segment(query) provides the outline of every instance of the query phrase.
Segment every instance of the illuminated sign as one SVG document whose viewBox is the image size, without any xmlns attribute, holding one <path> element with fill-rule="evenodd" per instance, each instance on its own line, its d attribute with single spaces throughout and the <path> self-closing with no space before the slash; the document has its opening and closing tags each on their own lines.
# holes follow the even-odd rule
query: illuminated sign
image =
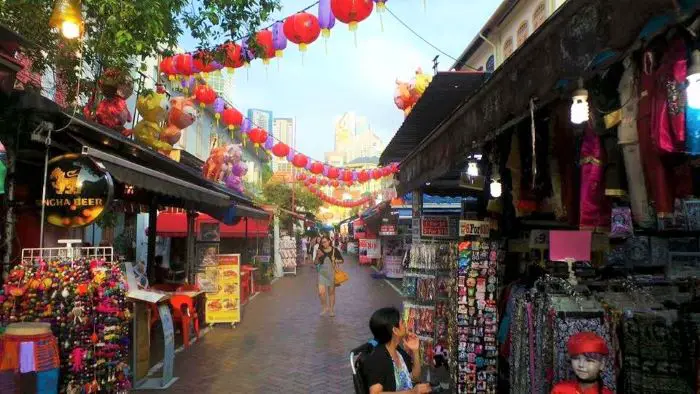
<svg viewBox="0 0 700 394">
<path fill-rule="evenodd" d="M 76 154 L 68 154 L 54 158 L 48 162 L 48 169 L 46 183 L 46 195 L 43 203 L 47 222 L 56 226 L 69 228 L 86 226 L 94 222 L 109 206 L 113 197 L 113 182 L 111 177 L 101 164 L 87 157 Z"/>
</svg>

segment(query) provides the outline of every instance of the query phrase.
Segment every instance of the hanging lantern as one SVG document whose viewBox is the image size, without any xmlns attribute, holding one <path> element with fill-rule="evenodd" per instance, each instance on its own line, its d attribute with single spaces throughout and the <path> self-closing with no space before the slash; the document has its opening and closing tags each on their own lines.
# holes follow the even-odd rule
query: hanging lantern
<svg viewBox="0 0 700 394">
<path fill-rule="evenodd" d="M 502 186 L 499 180 L 493 179 L 490 185 L 490 193 L 493 198 L 498 198 L 501 196 L 502 192 Z"/>
<path fill-rule="evenodd" d="M 226 54 L 224 62 L 224 66 L 228 68 L 232 71 L 243 66 L 244 62 L 241 51 L 241 46 L 235 43 L 231 42 L 224 45 L 223 48 Z"/>
<path fill-rule="evenodd" d="M 589 119 L 588 91 L 584 88 L 583 79 L 579 79 L 578 86 L 580 87 L 576 90 L 575 90 L 572 96 L 571 117 L 571 122 L 574 124 L 582 124 L 588 121 Z"/>
<path fill-rule="evenodd" d="M 317 181 L 316 177 L 311 177 L 309 180 L 311 184 L 316 184 L 317 182 Z"/>
<path fill-rule="evenodd" d="M 213 104 L 217 97 L 216 92 L 210 87 L 208 85 L 200 84 L 195 88 L 194 93 L 195 97 L 199 103 L 200 107 L 204 108 L 208 105 Z"/>
<path fill-rule="evenodd" d="M 328 184 L 328 180 L 324 178 L 322 178 L 319 180 L 319 184 L 322 186 L 327 186 Z"/>
<path fill-rule="evenodd" d="M 302 173 L 301 173 L 299 174 L 298 174 L 296 178 L 297 178 L 298 181 L 302 181 L 306 180 L 306 175 Z"/>
<path fill-rule="evenodd" d="M 479 176 L 479 171 L 477 163 L 478 162 L 472 161 L 468 163 L 467 171 L 467 175 L 471 177 L 475 177 Z"/>
<path fill-rule="evenodd" d="M 271 150 L 273 154 L 277 157 L 285 157 L 289 154 L 290 150 L 289 146 L 281 142 L 279 142 L 273 146 Z"/>
<path fill-rule="evenodd" d="M 378 180 L 383 177 L 382 176 L 381 172 L 377 169 L 373 169 L 371 172 L 371 176 L 374 180 Z"/>
<path fill-rule="evenodd" d="M 219 120 L 220 119 L 225 108 L 225 101 L 221 97 L 217 97 L 214 101 L 213 105 L 213 109 L 215 113 L 215 118 L 217 126 L 218 126 Z"/>
<path fill-rule="evenodd" d="M 255 37 L 261 53 L 256 53 L 256 57 L 261 58 L 264 64 L 269 64 L 270 59 L 274 58 L 276 53 L 273 38 L 273 33 L 269 30 L 263 30 L 256 33 Z"/>
<path fill-rule="evenodd" d="M 287 39 L 284 33 L 284 23 L 279 21 L 274 23 L 272 27 L 273 45 L 275 52 L 275 57 L 279 58 L 283 58 L 283 52 L 287 46 Z"/>
<path fill-rule="evenodd" d="M 382 176 L 385 177 L 391 175 L 391 168 L 389 167 L 382 167 L 381 170 Z"/>
<path fill-rule="evenodd" d="M 318 7 L 318 15 L 319 25 L 321 29 L 321 34 L 324 39 L 324 43 L 326 54 L 328 51 L 328 40 L 330 36 L 331 30 L 334 27 L 336 19 L 331 8 L 331 0 L 320 0 Z"/>
<path fill-rule="evenodd" d="M 343 174 L 342 180 L 346 182 L 347 183 L 352 184 L 352 172 L 346 170 Z"/>
<path fill-rule="evenodd" d="M 350 31 L 356 31 L 358 23 L 366 19 L 372 13 L 374 4 L 373 0 L 331 0 L 331 5 L 332 11 L 336 18 L 349 26 Z"/>
<path fill-rule="evenodd" d="M 308 162 L 308 158 L 305 155 L 301 154 L 296 154 L 293 159 L 292 162 L 293 165 L 298 168 L 305 168 Z"/>
<path fill-rule="evenodd" d="M 222 113 L 222 119 L 223 123 L 229 130 L 233 130 L 238 127 L 240 127 L 243 121 L 243 116 L 237 109 L 233 108 L 225 108 Z"/>
<path fill-rule="evenodd" d="M 385 3 L 389 0 L 373 0 L 376 4 L 377 8 L 377 12 L 379 15 L 381 31 L 383 32 L 384 31 L 383 18 L 383 14 L 386 10 L 386 6 Z"/>
<path fill-rule="evenodd" d="M 267 132 L 263 129 L 257 127 L 252 129 L 248 132 L 248 136 L 251 142 L 253 142 L 256 146 L 256 147 L 266 142 L 268 136 Z"/>
<path fill-rule="evenodd" d="M 315 162 L 313 163 L 312 164 L 310 170 L 312 173 L 317 175 L 322 173 L 323 171 L 323 164 L 319 162 Z"/>
<path fill-rule="evenodd" d="M 336 187 L 338 187 L 340 183 L 339 182 L 339 181 L 334 179 L 334 180 L 331 181 L 331 186 Z"/>
<path fill-rule="evenodd" d="M 174 80 L 177 73 L 173 57 L 164 57 L 161 61 L 159 65 L 159 71 L 167 76 L 170 80 Z"/>
<path fill-rule="evenodd" d="M 307 49 L 307 46 L 315 41 L 320 36 L 320 28 L 318 18 L 311 14 L 305 12 L 301 12 L 286 18 L 284 22 L 283 29 L 285 35 L 289 41 L 299 45 L 299 50 L 304 53 Z"/>
<path fill-rule="evenodd" d="M 369 181 L 370 179 L 370 177 L 367 171 L 365 170 L 361 170 L 358 175 L 358 181 L 361 183 L 365 183 Z"/>
<path fill-rule="evenodd" d="M 339 169 L 335 167 L 330 167 L 328 170 L 328 178 L 333 179 L 337 179 L 339 176 Z"/>
<path fill-rule="evenodd" d="M 188 76 L 194 74 L 194 67 L 193 58 L 191 54 L 179 54 L 174 56 L 175 69 L 179 75 L 183 75 Z"/>
<path fill-rule="evenodd" d="M 81 36 L 83 29 L 83 23 L 81 1 L 79 0 L 57 0 L 56 2 L 51 16 L 49 22 L 50 27 L 60 30 L 62 35 L 68 39 L 75 39 Z"/>
<path fill-rule="evenodd" d="M 198 51 L 193 57 L 193 71 L 202 73 L 206 77 L 208 73 L 214 72 L 219 70 L 224 67 L 215 60 L 212 54 L 208 52 L 202 51 Z"/>
</svg>

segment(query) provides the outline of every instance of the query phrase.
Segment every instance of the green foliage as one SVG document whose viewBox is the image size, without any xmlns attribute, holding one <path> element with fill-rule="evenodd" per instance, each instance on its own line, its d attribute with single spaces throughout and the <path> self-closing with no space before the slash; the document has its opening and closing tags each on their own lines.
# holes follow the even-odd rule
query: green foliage
<svg viewBox="0 0 700 394">
<path fill-rule="evenodd" d="M 258 29 L 274 10 L 279 9 L 279 0 L 81 0 L 84 17 L 84 37 L 82 43 L 77 40 L 69 41 L 50 28 L 49 23 L 55 0 L 0 0 L 0 23 L 17 32 L 34 43 L 37 47 L 25 49 L 25 53 L 33 60 L 35 71 L 44 71 L 49 66 L 65 78 L 72 94 L 77 83 L 76 68 L 81 61 L 75 54 L 80 49 L 87 68 L 94 71 L 84 82 L 87 89 L 91 88 L 101 69 L 109 67 L 132 69 L 140 65 L 144 58 L 162 53 L 176 47 L 179 37 L 188 29 L 198 42 L 201 49 L 211 49 L 227 39 L 235 39 Z"/>
<path fill-rule="evenodd" d="M 270 204 L 292 211 L 292 186 L 286 183 L 279 181 L 269 181 L 263 186 L 262 193 L 264 203 Z M 297 187 L 294 191 L 294 211 L 301 213 L 309 213 L 316 214 L 323 203 L 318 197 L 310 192 L 306 189 Z M 290 215 L 283 211 L 280 211 L 280 220 L 283 227 L 287 228 L 292 221 Z"/>
<path fill-rule="evenodd" d="M 268 183 L 268 181 L 272 178 L 273 174 L 272 168 L 271 167 L 268 163 L 264 163 L 262 166 L 261 171 L 262 183 L 263 185 Z"/>
</svg>

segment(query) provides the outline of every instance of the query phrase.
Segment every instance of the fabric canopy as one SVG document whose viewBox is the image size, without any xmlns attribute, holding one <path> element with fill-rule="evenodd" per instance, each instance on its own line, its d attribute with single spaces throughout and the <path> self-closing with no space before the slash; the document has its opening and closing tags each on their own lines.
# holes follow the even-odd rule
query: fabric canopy
<svg viewBox="0 0 700 394">
<path fill-rule="evenodd" d="M 220 234 L 221 238 L 243 238 L 247 236 L 251 238 L 267 237 L 268 233 L 269 219 L 261 219 L 241 218 L 239 222 L 233 225 L 227 225 L 222 223 L 208 215 L 200 213 L 195 220 L 195 232 L 199 233 L 202 223 L 220 223 Z M 175 238 L 187 236 L 187 214 L 183 212 L 162 212 L 158 214 L 156 230 L 158 236 Z"/>
</svg>

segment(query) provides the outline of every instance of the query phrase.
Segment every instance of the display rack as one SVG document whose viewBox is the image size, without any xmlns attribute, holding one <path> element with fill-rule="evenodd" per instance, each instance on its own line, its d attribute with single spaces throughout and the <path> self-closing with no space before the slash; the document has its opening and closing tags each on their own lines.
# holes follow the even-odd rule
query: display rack
<svg viewBox="0 0 700 394">
<path fill-rule="evenodd" d="M 43 260 L 60 259 L 66 258 L 71 259 L 87 258 L 88 259 L 102 259 L 110 263 L 114 262 L 114 256 L 113 247 L 97 246 L 99 247 L 75 247 L 72 245 L 80 245 L 84 241 L 80 239 L 59 239 L 56 243 L 66 245 L 63 247 L 39 248 L 24 248 L 21 252 L 21 258 L 23 263 L 32 263 L 39 259 Z"/>
<path fill-rule="evenodd" d="M 283 273 L 285 275 L 297 275 L 297 246 L 295 238 L 289 236 L 285 236 L 280 239 L 280 253 L 282 261 Z"/>
</svg>

